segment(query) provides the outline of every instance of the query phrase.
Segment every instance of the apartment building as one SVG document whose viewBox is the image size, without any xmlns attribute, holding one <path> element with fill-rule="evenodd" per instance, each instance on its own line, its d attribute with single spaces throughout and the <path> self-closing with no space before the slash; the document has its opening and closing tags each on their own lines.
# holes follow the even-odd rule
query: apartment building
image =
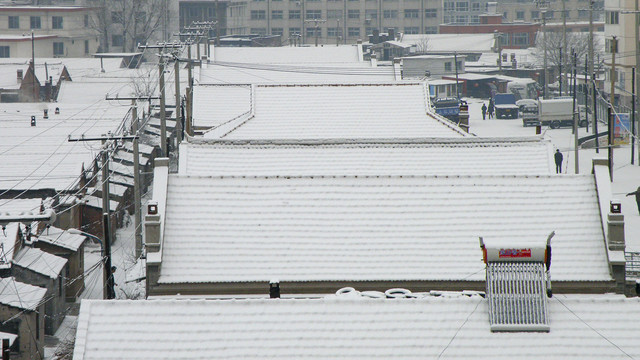
<svg viewBox="0 0 640 360">
<path fill-rule="evenodd" d="M 547 1 L 541 0 L 537 1 L 525 0 L 497 0 L 497 12 L 502 15 L 509 22 L 517 21 L 530 22 L 541 21 L 544 12 L 546 17 L 547 23 L 561 23 L 563 20 L 562 7 L 563 9 L 563 1 L 566 14 L 566 20 L 569 22 L 588 22 L 590 14 L 590 0 L 555 0 Z M 593 17 L 594 21 L 602 21 L 603 15 L 604 0 L 598 0 L 593 2 Z"/>
<path fill-rule="evenodd" d="M 631 102 L 632 84 L 632 68 L 636 67 L 636 53 L 637 51 L 635 38 L 638 30 L 635 28 L 636 24 L 636 3 L 632 0 L 605 0 L 605 26 L 605 57 L 604 62 L 606 67 L 610 69 L 612 61 L 612 52 L 615 51 L 616 74 L 615 81 L 616 86 L 614 103 L 623 105 L 630 106 Z M 605 83 L 604 90 L 610 97 L 611 87 L 611 71 L 605 71 Z"/>
<path fill-rule="evenodd" d="M 91 14 L 91 9 L 87 7 L 71 6 L 62 7 L 54 6 L 0 6 L 0 53 L 0 57 L 31 57 L 31 34 L 33 30 L 35 52 L 40 57 L 83 57 L 95 53 L 98 48 L 99 38 L 97 32 L 89 27 Z"/>
<path fill-rule="evenodd" d="M 227 34 L 268 34 L 281 35 L 285 44 L 295 37 L 300 38 L 304 44 L 314 43 L 317 35 L 319 44 L 354 43 L 359 39 L 364 39 L 376 29 L 384 33 L 391 27 L 396 33 L 417 34 L 423 33 L 434 34 L 438 32 L 438 27 L 442 20 L 442 0 L 247 0 L 241 1 L 231 0 L 227 10 Z"/>
</svg>

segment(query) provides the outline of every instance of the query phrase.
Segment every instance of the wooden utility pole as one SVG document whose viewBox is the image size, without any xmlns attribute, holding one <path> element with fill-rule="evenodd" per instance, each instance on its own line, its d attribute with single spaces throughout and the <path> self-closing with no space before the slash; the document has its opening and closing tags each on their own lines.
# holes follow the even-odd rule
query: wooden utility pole
<svg viewBox="0 0 640 360">
<path fill-rule="evenodd" d="M 566 23 L 567 19 L 566 4 L 566 0 L 562 0 L 562 17 L 563 21 L 562 36 L 562 40 L 563 42 L 561 55 L 560 60 L 561 63 L 564 62 L 564 58 L 562 54 L 564 54 L 564 56 L 567 56 L 567 31 Z M 561 79 L 561 80 L 566 79 L 566 77 L 562 78 Z M 564 86 L 566 87 L 568 92 L 568 86 Z M 562 95 L 562 93 L 559 94 Z"/>
<path fill-rule="evenodd" d="M 546 33 L 546 10 L 542 12 L 543 20 L 542 18 L 543 24 L 543 48 L 544 54 L 543 58 L 544 76 L 544 89 L 543 97 L 548 100 L 548 65 L 547 58 L 548 48 L 547 50 L 548 45 L 546 41 L 547 40 Z"/>
<path fill-rule="evenodd" d="M 632 102 L 631 125 L 631 134 L 630 138 L 631 146 L 631 164 L 634 164 L 635 151 L 636 131 L 636 123 L 635 125 L 636 117 L 636 106 L 635 79 L 636 81 L 635 66 L 632 70 Z M 640 157 L 639 160 L 640 162 Z"/>
<path fill-rule="evenodd" d="M 176 105 L 175 112 L 176 126 L 175 124 L 176 134 L 176 144 L 178 147 L 182 139 L 182 122 L 181 105 L 182 101 L 180 91 L 180 60 L 176 56 L 174 68 L 175 82 L 175 101 Z"/>
<path fill-rule="evenodd" d="M 588 134 L 589 128 L 589 114 L 588 116 L 589 108 L 589 98 L 588 94 L 589 94 L 588 73 L 589 75 L 588 68 L 588 59 L 585 55 L 585 69 L 584 67 L 585 74 L 583 92 L 584 90 L 585 112 L 585 116 L 586 126 L 585 130 Z"/>
<path fill-rule="evenodd" d="M 134 218 L 135 232 L 135 244 L 136 258 L 139 258 L 142 253 L 142 226 L 141 203 L 141 188 L 140 179 L 139 156 L 139 149 L 138 138 L 133 138 L 133 152 L 134 174 L 134 200 L 135 214 Z M 133 135 L 138 135 L 139 126 L 139 122 L 137 110 L 137 105 L 135 100 L 132 100 L 132 120 L 131 131 Z"/>
<path fill-rule="evenodd" d="M 617 76 L 616 75 L 616 63 L 617 41 L 617 37 L 613 35 L 611 45 L 612 58 L 610 78 L 611 83 L 610 86 L 610 102 L 612 108 L 615 102 L 615 84 Z"/>
<path fill-rule="evenodd" d="M 613 106 L 611 103 L 608 108 L 608 162 L 610 177 L 611 182 L 613 182 L 613 148 L 614 118 Z"/>
<path fill-rule="evenodd" d="M 593 101 L 593 121 L 594 125 L 593 126 L 593 130 L 596 136 L 595 139 L 595 143 L 596 153 L 599 153 L 599 142 L 598 125 L 597 104 L 597 100 L 596 96 L 597 96 L 595 77 L 596 73 L 593 73 L 592 81 L 593 89 L 593 97 L 592 95 Z"/>
<path fill-rule="evenodd" d="M 160 140 L 161 150 L 161 157 L 169 157 L 167 146 L 166 137 L 166 122 L 165 99 L 165 92 L 164 69 L 164 57 L 161 55 L 159 59 L 159 65 L 158 63 L 159 70 L 160 104 L 160 110 L 161 132 Z"/>
<path fill-rule="evenodd" d="M 191 47 L 189 44 L 187 53 L 188 57 L 187 69 L 188 71 L 188 83 L 186 91 L 186 112 L 185 127 L 185 131 L 187 135 L 191 136 L 193 135 L 191 131 L 192 111 L 191 106 L 193 87 L 192 65 L 191 60 Z"/>
<path fill-rule="evenodd" d="M 574 52 L 573 57 L 573 88 L 574 118 L 574 148 L 575 152 L 574 161 L 575 174 L 579 174 L 579 148 L 578 144 L 579 140 L 578 138 L 579 120 L 576 103 L 577 89 L 577 54 L 578 53 Z"/>
</svg>

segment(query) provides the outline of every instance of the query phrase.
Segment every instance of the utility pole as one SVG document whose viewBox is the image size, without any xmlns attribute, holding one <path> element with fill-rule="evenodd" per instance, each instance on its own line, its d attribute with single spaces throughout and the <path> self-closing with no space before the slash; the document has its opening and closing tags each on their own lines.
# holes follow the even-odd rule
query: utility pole
<svg viewBox="0 0 640 360">
<path fill-rule="evenodd" d="M 640 10 L 638 0 L 635 1 L 635 24 L 634 28 L 635 32 L 635 48 L 636 64 L 634 69 L 640 68 L 640 33 L 639 29 L 640 25 Z M 635 95 L 635 89 L 634 92 L 634 98 L 633 103 L 634 107 L 633 114 L 633 121 L 632 119 L 633 128 L 631 140 L 632 142 L 632 150 L 637 139 L 637 135 L 635 129 L 635 121 L 637 117 L 635 113 L 637 97 Z M 640 89 L 640 76 L 636 76 L 634 81 L 637 89 Z M 640 165 L 640 144 L 638 150 L 638 165 Z M 633 163 L 633 154 L 632 156 L 632 165 Z"/>
<path fill-rule="evenodd" d="M 610 177 L 611 182 L 613 182 L 613 139 L 614 125 L 613 127 L 614 122 L 613 115 L 614 117 L 613 106 L 611 103 L 608 108 L 608 162 Z"/>
<path fill-rule="evenodd" d="M 636 123 L 635 125 L 636 117 L 636 106 L 635 79 L 636 81 L 635 66 L 632 70 L 632 102 L 631 125 L 631 134 L 630 138 L 631 142 L 631 164 L 634 164 L 636 133 Z M 640 157 L 639 160 L 640 163 Z"/>
<path fill-rule="evenodd" d="M 594 43 L 593 30 L 593 14 L 594 0 L 590 0 L 589 13 L 589 41 L 588 45 L 589 67 L 586 74 L 594 74 L 594 46 L 593 41 Z M 586 76 L 585 81 L 586 83 Z M 587 105 L 588 108 L 588 102 Z M 594 80 L 595 82 L 595 77 Z"/>
<path fill-rule="evenodd" d="M 456 96 L 459 102 L 460 98 L 459 89 L 458 71 L 457 52 L 454 52 L 455 71 L 456 77 Z"/>
<path fill-rule="evenodd" d="M 615 93 L 616 71 L 616 62 L 617 42 L 617 37 L 613 35 L 611 44 L 612 58 L 610 78 L 611 83 L 610 92 L 610 103 L 613 108 L 615 101 Z"/>
<path fill-rule="evenodd" d="M 175 84 L 175 101 L 176 105 L 175 112 L 176 126 L 175 124 L 176 136 L 176 145 L 178 146 L 182 139 L 182 126 L 181 105 L 182 101 L 180 93 L 180 61 L 178 57 L 176 57 L 174 66 Z"/>
<path fill-rule="evenodd" d="M 314 31 L 315 35 L 315 44 L 316 48 L 318 46 L 319 30 L 319 23 L 323 23 L 327 21 L 323 19 L 310 19 L 308 20 L 304 20 L 305 23 L 311 23 L 311 22 L 315 23 L 315 27 Z"/>
<path fill-rule="evenodd" d="M 585 114 L 586 126 L 585 130 L 588 134 L 589 128 L 589 114 L 588 116 L 589 108 L 589 99 L 588 92 L 589 94 L 588 73 L 588 59 L 585 55 L 585 69 L 584 67 L 585 72 L 584 85 L 583 89 L 584 93 L 585 109 Z"/>
<path fill-rule="evenodd" d="M 548 71 L 547 66 L 548 68 L 547 58 L 548 46 L 546 40 L 547 40 L 546 35 L 546 11 L 545 9 L 542 13 L 543 19 L 542 17 L 543 25 L 543 43 L 544 57 L 543 55 L 544 60 L 543 64 L 544 70 L 544 92 L 543 97 L 548 100 Z"/>
<path fill-rule="evenodd" d="M 32 29 L 31 34 L 32 58 L 31 65 L 32 63 L 32 90 L 33 94 L 34 102 L 38 102 L 39 98 L 39 89 L 36 88 L 36 84 L 35 65 L 35 47 L 34 43 L 35 41 L 34 36 L 34 32 Z"/>
<path fill-rule="evenodd" d="M 578 131 L 579 127 L 578 121 L 579 117 L 577 111 L 576 101 L 577 89 L 577 54 L 575 51 L 573 54 L 573 94 L 574 112 L 573 117 L 574 115 L 574 146 L 575 154 L 574 158 L 575 162 L 574 161 L 575 174 L 579 174 L 579 158 L 578 135 Z"/>
<path fill-rule="evenodd" d="M 113 272 L 111 264 L 111 246 L 110 209 L 109 178 L 109 149 L 107 145 L 107 141 L 120 141 L 137 139 L 139 136 L 116 136 L 103 134 L 101 137 L 92 138 L 82 137 L 73 139 L 69 136 L 68 142 L 101 141 L 103 146 L 102 153 L 102 197 L 103 219 L 103 233 L 104 237 L 103 242 L 105 262 L 103 270 L 103 281 L 105 285 L 104 299 L 111 299 L 115 298 L 114 282 L 113 277 Z"/>
<path fill-rule="evenodd" d="M 561 63 L 564 62 L 564 58 L 562 55 L 562 54 L 566 54 L 564 56 L 566 56 L 567 52 L 567 41 L 566 22 L 567 18 L 566 5 L 566 0 L 562 0 L 562 17 L 563 21 L 562 36 L 563 45 L 562 46 L 562 51 L 561 55 L 560 60 Z M 559 94 L 562 95 L 562 93 Z M 565 78 L 560 78 L 563 79 Z"/>
<path fill-rule="evenodd" d="M 187 65 L 188 75 L 188 86 L 186 90 L 186 111 L 185 130 L 186 134 L 190 136 L 192 135 L 191 128 L 192 114 L 191 103 L 193 88 L 192 64 L 191 61 L 191 47 L 189 44 L 188 49 L 188 61 Z"/>
<path fill-rule="evenodd" d="M 340 20 L 338 17 L 337 21 L 336 34 L 336 46 L 339 46 L 340 38 Z"/>
<path fill-rule="evenodd" d="M 594 121 L 593 129 L 596 136 L 595 139 L 596 153 L 599 153 L 599 139 L 598 128 L 597 107 L 597 97 L 596 99 L 597 93 L 596 88 L 595 73 L 593 73 L 592 81 L 593 87 L 593 115 Z"/>
<path fill-rule="evenodd" d="M 161 150 L 161 157 L 169 157 L 167 146 L 166 137 L 166 123 L 165 100 L 165 92 L 164 69 L 164 57 L 161 55 L 159 59 L 159 72 L 160 102 L 160 110 L 161 132 L 160 140 Z"/>
<path fill-rule="evenodd" d="M 133 142 L 134 184 L 134 197 L 135 215 L 134 219 L 135 231 L 135 244 L 136 258 L 139 258 L 142 252 L 142 235 L 141 196 L 140 176 L 139 159 L 139 148 L 138 139 L 134 137 Z M 134 135 L 138 135 L 139 126 L 139 122 L 137 110 L 137 105 L 135 100 L 132 100 L 132 122 L 131 133 Z"/>
<path fill-rule="evenodd" d="M 559 74 L 560 78 L 558 84 L 559 82 L 559 95 L 562 96 L 562 88 L 563 82 L 562 69 L 563 57 L 563 53 L 562 46 L 559 50 L 560 54 L 559 55 L 560 61 L 558 65 L 559 69 Z"/>
</svg>

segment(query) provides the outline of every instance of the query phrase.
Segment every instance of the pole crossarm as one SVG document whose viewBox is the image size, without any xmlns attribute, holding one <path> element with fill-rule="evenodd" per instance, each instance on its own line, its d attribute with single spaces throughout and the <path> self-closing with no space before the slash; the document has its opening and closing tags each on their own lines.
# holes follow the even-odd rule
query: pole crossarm
<svg viewBox="0 0 640 360">
<path fill-rule="evenodd" d="M 68 141 L 68 142 L 72 142 L 93 141 L 98 141 L 119 140 L 128 140 L 139 139 L 139 136 L 135 135 L 112 136 L 94 137 L 86 137 L 82 136 L 79 138 L 73 138 L 69 134 Z"/>
</svg>

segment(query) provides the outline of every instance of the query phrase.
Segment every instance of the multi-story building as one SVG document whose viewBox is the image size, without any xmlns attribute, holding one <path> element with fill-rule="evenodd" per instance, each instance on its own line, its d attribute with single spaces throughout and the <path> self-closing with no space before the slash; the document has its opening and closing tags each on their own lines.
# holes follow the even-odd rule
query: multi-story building
<svg viewBox="0 0 640 360">
<path fill-rule="evenodd" d="M 636 27 L 636 8 L 637 4 L 631 0 L 605 0 L 606 13 L 605 11 L 605 57 L 604 62 L 606 67 L 610 69 L 612 62 L 612 52 L 616 53 L 615 63 L 616 65 L 616 76 L 614 80 L 616 87 L 614 91 L 615 95 L 613 100 L 615 104 L 630 105 L 631 101 L 632 83 L 632 68 L 637 67 L 637 43 L 635 40 L 638 29 Z M 605 71 L 605 81 L 604 92 L 611 96 L 611 71 Z"/>
<path fill-rule="evenodd" d="M 366 39 L 375 29 L 385 33 L 390 27 L 397 33 L 415 34 L 426 33 L 437 33 L 439 25 L 442 21 L 442 0 L 231 0 L 227 10 L 227 34 L 268 34 L 281 35 L 285 43 L 295 37 L 300 37 L 303 43 L 314 43 L 317 35 L 319 44 L 354 43 L 359 39 Z"/>
<path fill-rule="evenodd" d="M 25 42 L 30 43 L 31 39 L 31 32 L 33 32 L 35 41 L 34 45 L 37 55 L 41 57 L 77 57 L 88 56 L 97 51 L 99 39 L 97 32 L 89 27 L 93 10 L 87 7 L 71 6 L 64 7 L 48 6 L 0 6 L 0 57 L 31 57 L 31 46 L 23 46 Z"/>
<path fill-rule="evenodd" d="M 195 22 L 217 22 L 212 28 L 212 32 L 211 36 L 215 36 L 215 33 L 219 31 L 221 36 L 225 34 L 226 24 L 226 16 L 228 0 L 179 0 L 179 23 L 180 29 L 191 25 Z"/>
<path fill-rule="evenodd" d="M 542 0 L 535 1 L 527 0 L 497 0 L 497 12 L 503 15 L 506 20 L 510 22 L 517 21 L 524 21 L 528 22 L 541 21 L 545 11 L 547 23 L 556 23 L 564 21 L 562 12 L 563 2 L 566 13 L 566 20 L 569 22 L 588 22 L 590 14 L 590 0 L 567 0 L 563 1 L 557 0 L 546 1 Z M 604 0 L 598 0 L 593 2 L 593 17 L 594 21 L 602 21 L 603 13 Z"/>
</svg>

